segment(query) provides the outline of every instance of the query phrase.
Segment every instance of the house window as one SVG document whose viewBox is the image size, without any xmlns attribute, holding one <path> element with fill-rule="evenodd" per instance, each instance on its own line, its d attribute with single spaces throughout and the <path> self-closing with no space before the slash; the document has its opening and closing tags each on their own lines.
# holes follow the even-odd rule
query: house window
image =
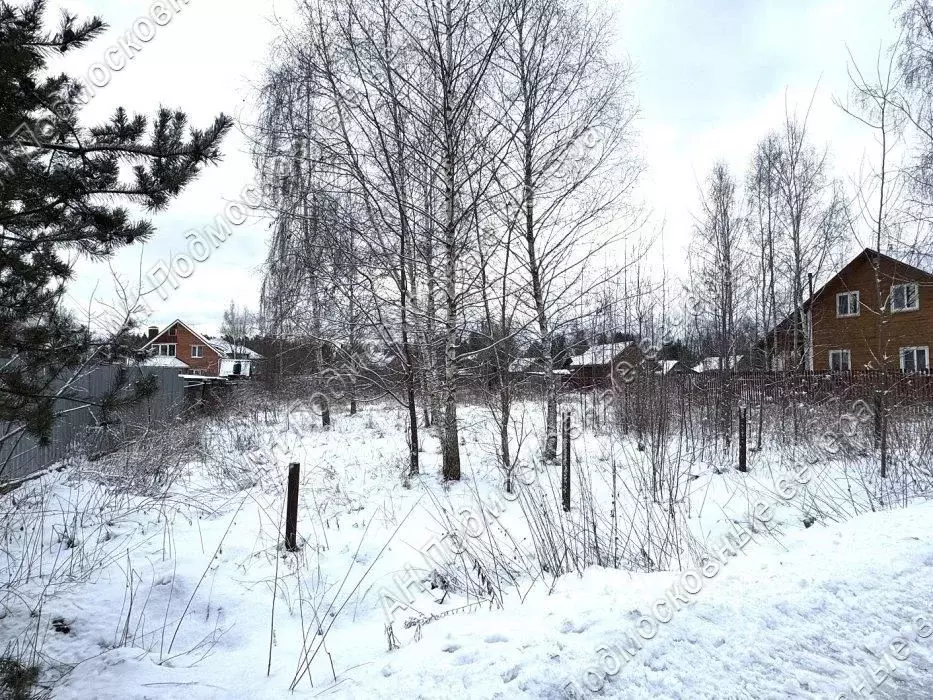
<svg viewBox="0 0 933 700">
<path fill-rule="evenodd" d="M 203 358 L 203 346 L 197 345 L 191 345 L 191 358 Z"/>
<path fill-rule="evenodd" d="M 175 326 L 172 326 L 168 331 L 167 333 L 168 337 L 172 337 L 173 339 L 177 335 Z"/>
<path fill-rule="evenodd" d="M 891 292 L 891 310 L 895 312 L 916 310 L 919 309 L 919 300 L 918 285 L 915 283 L 892 285 Z"/>
<path fill-rule="evenodd" d="M 927 347 L 908 347 L 900 349 L 900 366 L 902 371 L 909 372 L 927 371 L 929 366 L 928 362 L 929 354 Z"/>
<path fill-rule="evenodd" d="M 860 299 L 858 291 L 841 293 L 836 295 L 837 305 L 837 317 L 850 317 L 859 316 L 860 308 Z"/>
<path fill-rule="evenodd" d="M 176 356 L 176 344 L 156 344 L 153 346 L 154 350 L 154 354 L 160 356 L 167 356 L 172 357 Z"/>
<path fill-rule="evenodd" d="M 833 350 L 829 352 L 829 367 L 831 371 L 850 371 L 851 367 L 851 358 L 850 351 L 846 349 L 842 349 L 838 350 Z"/>
</svg>

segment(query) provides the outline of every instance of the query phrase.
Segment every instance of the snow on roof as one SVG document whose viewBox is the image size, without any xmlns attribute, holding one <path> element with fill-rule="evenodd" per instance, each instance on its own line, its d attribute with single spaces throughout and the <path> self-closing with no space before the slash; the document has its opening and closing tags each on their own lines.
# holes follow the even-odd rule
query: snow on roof
<svg viewBox="0 0 933 700">
<path fill-rule="evenodd" d="M 263 359 L 262 355 L 250 349 L 242 344 L 234 344 L 222 339 L 207 339 L 210 346 L 223 355 L 231 357 L 235 354 L 245 356 L 237 359 L 243 359 L 256 360 Z"/>
<path fill-rule="evenodd" d="M 189 365 L 176 357 L 170 356 L 153 356 L 146 358 L 139 363 L 141 366 L 156 367 L 166 367 L 189 368 Z"/>
<path fill-rule="evenodd" d="M 692 369 L 696 372 L 718 371 L 721 367 L 721 358 L 716 356 L 704 358 Z M 730 357 L 728 363 L 729 369 L 734 369 L 741 362 L 745 355 L 735 355 Z"/>
<path fill-rule="evenodd" d="M 673 369 L 679 364 L 679 360 L 664 360 L 659 363 L 660 365 L 660 372 L 665 375 Z"/>
<path fill-rule="evenodd" d="M 621 342 L 593 346 L 582 354 L 571 358 L 571 364 L 575 367 L 604 365 L 611 364 L 616 356 L 625 349 L 633 344 L 630 342 Z"/>
<path fill-rule="evenodd" d="M 541 363 L 539 358 L 533 357 L 522 357 L 516 359 L 511 362 L 508 368 L 508 371 L 514 373 L 527 372 L 535 368 L 538 368 Z"/>
</svg>

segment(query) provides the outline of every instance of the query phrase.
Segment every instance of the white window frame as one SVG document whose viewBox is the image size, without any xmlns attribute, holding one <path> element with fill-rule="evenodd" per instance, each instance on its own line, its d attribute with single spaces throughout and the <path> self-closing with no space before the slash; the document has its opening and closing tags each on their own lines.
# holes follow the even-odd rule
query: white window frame
<svg viewBox="0 0 933 700">
<path fill-rule="evenodd" d="M 166 357 L 177 357 L 177 343 L 157 343 L 153 345 L 155 356 Z"/>
<path fill-rule="evenodd" d="M 909 312 L 919 310 L 919 285 L 916 283 L 904 283 L 902 284 L 892 285 L 890 292 L 890 308 L 893 313 Z M 895 308 L 895 300 L 896 299 L 895 290 L 902 288 L 910 288 L 911 286 L 914 290 L 915 305 L 911 306 L 906 306 L 902 308 Z M 907 295 L 905 291 L 905 303 Z"/>
<path fill-rule="evenodd" d="M 191 349 L 191 359 L 202 359 L 204 356 L 204 345 L 192 345 L 190 349 Z"/>
<path fill-rule="evenodd" d="M 930 367 L 930 361 L 929 346 L 911 346 L 900 348 L 899 356 L 900 360 L 900 369 L 905 372 L 910 371 L 916 372 L 921 371 L 928 371 Z M 924 351 L 925 355 L 925 367 L 921 370 L 917 370 L 917 360 L 916 355 L 917 351 Z M 914 370 L 907 370 L 905 367 L 905 355 L 912 352 L 914 356 Z"/>
<path fill-rule="evenodd" d="M 860 293 L 857 291 L 849 291 L 840 293 L 836 295 L 836 314 L 837 318 L 841 318 L 858 317 L 860 314 Z M 848 297 L 849 301 L 848 300 L 849 313 L 840 313 L 840 299 L 843 297 Z M 854 312 L 853 310 L 853 296 L 854 298 Z"/>
<path fill-rule="evenodd" d="M 851 371 L 851 351 L 848 349 L 835 349 L 829 351 L 828 358 L 829 356 L 829 362 L 828 366 L 830 371 Z M 845 369 L 834 369 L 833 360 L 834 355 L 839 355 L 845 358 Z"/>
</svg>

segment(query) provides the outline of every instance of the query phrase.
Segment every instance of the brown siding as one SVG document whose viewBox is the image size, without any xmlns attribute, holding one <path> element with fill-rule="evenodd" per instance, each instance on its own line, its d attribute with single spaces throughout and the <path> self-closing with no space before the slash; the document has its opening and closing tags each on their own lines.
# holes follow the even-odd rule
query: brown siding
<svg viewBox="0 0 933 700">
<path fill-rule="evenodd" d="M 879 297 L 874 268 L 867 256 L 862 255 L 855 263 L 848 266 L 822 290 L 813 305 L 813 335 L 814 371 L 829 370 L 829 351 L 839 349 L 848 349 L 851 354 L 851 369 L 858 370 L 869 368 L 881 369 L 886 361 L 888 368 L 900 368 L 900 348 L 919 346 L 933 347 L 933 279 L 915 268 L 898 264 L 883 257 L 879 259 L 880 287 L 882 305 L 887 298 L 892 285 L 910 282 L 918 283 L 919 310 L 913 311 L 879 313 Z M 836 317 L 836 294 L 846 291 L 859 291 L 861 308 L 858 317 Z"/>
<path fill-rule="evenodd" d="M 634 369 L 642 369 L 643 354 L 637 345 L 633 344 L 616 354 L 610 364 L 597 364 L 571 367 L 572 373 L 568 384 L 575 389 L 607 388 L 612 385 L 626 382 L 625 374 Z M 624 361 L 628 365 L 621 365 Z"/>
<path fill-rule="evenodd" d="M 220 355 L 212 348 L 180 324 L 175 324 L 166 328 L 152 341 L 152 345 L 173 343 L 177 345 L 176 350 L 176 357 L 187 364 L 194 370 L 206 375 L 217 375 L 219 371 Z M 191 354 L 191 347 L 197 344 L 203 348 L 203 358 L 193 358 Z M 175 337 L 170 336 L 169 331 L 175 327 Z"/>
</svg>

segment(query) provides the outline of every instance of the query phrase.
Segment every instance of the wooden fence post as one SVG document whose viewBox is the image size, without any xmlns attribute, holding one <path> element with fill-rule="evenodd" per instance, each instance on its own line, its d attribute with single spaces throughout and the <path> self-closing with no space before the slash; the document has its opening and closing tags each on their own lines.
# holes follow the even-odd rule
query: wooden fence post
<svg viewBox="0 0 933 700">
<path fill-rule="evenodd" d="M 882 424 L 880 446 L 881 455 L 880 456 L 880 474 L 881 478 L 887 478 L 887 426 L 885 418 L 882 415 Z"/>
<path fill-rule="evenodd" d="M 324 429 L 331 427 L 331 421 L 329 399 L 323 392 L 319 392 L 314 394 L 311 400 L 313 406 L 320 409 L 321 424 Z"/>
<path fill-rule="evenodd" d="M 286 550 L 293 552 L 298 550 L 297 539 L 297 527 L 299 484 L 300 463 L 292 463 L 289 466 L 287 488 L 285 531 L 285 544 Z"/>
<path fill-rule="evenodd" d="M 739 463 L 738 470 L 741 472 L 747 472 L 747 408 L 742 408 L 740 413 L 739 426 Z"/>
<path fill-rule="evenodd" d="M 567 411 L 563 423 L 562 448 L 562 493 L 563 511 L 570 512 L 571 465 L 570 452 L 571 441 L 570 440 L 571 414 Z"/>
<path fill-rule="evenodd" d="M 874 397 L 874 446 L 876 450 L 879 447 L 881 442 L 882 428 L 882 397 L 880 392 L 876 390 Z"/>
</svg>

